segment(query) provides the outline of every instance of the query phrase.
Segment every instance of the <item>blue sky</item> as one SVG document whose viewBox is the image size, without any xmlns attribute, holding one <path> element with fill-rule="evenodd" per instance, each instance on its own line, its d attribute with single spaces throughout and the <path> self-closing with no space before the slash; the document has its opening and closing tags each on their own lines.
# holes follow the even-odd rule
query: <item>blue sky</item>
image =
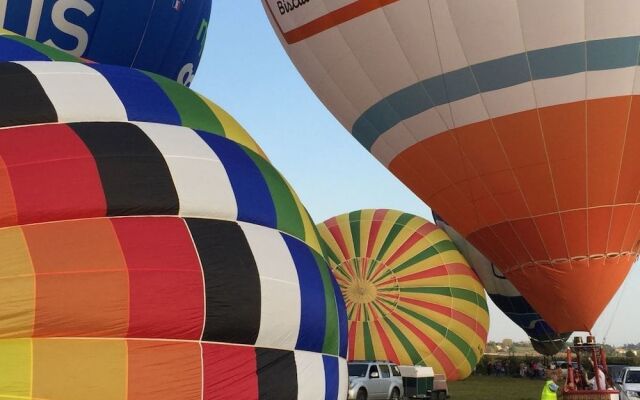
<svg viewBox="0 0 640 400">
<path fill-rule="evenodd" d="M 231 113 L 252 135 L 263 148 L 273 163 L 291 183 L 317 223 L 333 216 L 361 208 L 393 208 L 431 219 L 430 209 L 361 147 L 335 119 L 310 90 L 286 55 L 271 27 L 259 1 L 214 0 L 212 21 L 202 63 L 192 88 L 205 95 Z M 633 269 L 624 287 L 612 301 L 592 331 L 601 339 L 608 330 L 607 343 L 618 344 L 640 341 L 640 315 L 635 306 L 635 289 L 640 287 L 640 266 Z M 489 340 L 507 338 L 525 340 L 527 336 L 492 304 Z"/>
</svg>

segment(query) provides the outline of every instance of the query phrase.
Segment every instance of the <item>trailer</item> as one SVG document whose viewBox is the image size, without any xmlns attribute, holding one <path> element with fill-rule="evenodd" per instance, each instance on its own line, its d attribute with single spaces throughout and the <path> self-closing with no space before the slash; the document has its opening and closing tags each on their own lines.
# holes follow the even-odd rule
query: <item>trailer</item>
<svg viewBox="0 0 640 400">
<path fill-rule="evenodd" d="M 404 399 L 418 399 L 445 400 L 448 396 L 448 390 L 445 376 L 441 374 L 434 374 L 433 368 L 424 366 L 399 366 L 403 381 Z"/>
</svg>

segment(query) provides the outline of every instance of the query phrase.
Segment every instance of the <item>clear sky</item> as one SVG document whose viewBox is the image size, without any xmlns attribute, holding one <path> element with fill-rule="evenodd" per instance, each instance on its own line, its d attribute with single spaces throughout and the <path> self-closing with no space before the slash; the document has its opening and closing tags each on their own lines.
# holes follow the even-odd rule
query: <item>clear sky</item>
<svg viewBox="0 0 640 400">
<path fill-rule="evenodd" d="M 429 208 L 392 175 L 355 141 L 313 94 L 288 58 L 271 28 L 259 0 L 214 0 L 213 14 L 202 64 L 192 87 L 230 112 L 252 135 L 263 148 L 273 163 L 291 183 L 316 222 L 321 222 L 330 217 L 349 211 L 365 208 L 390 208 L 412 213 L 432 220 Z M 625 286 L 611 302 L 592 331 L 601 339 L 609 329 L 607 342 L 615 345 L 640 342 L 640 312 L 637 307 L 637 290 L 640 286 L 640 266 L 635 266 L 626 282 Z M 491 303 L 491 319 L 490 340 L 512 339 L 525 341 L 526 335 Z"/>
</svg>

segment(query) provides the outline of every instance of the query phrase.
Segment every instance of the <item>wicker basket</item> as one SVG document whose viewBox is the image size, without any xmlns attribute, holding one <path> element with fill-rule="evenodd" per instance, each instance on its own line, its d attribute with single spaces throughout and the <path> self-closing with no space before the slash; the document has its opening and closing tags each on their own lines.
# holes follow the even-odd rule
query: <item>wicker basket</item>
<svg viewBox="0 0 640 400">
<path fill-rule="evenodd" d="M 563 399 L 566 400 L 619 400 L 620 396 L 618 391 L 565 391 L 563 394 Z"/>
</svg>

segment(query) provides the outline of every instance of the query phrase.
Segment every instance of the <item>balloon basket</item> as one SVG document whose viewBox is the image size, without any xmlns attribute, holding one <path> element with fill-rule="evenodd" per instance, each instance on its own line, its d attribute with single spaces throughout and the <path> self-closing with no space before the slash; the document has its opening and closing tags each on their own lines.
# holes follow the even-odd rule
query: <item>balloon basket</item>
<svg viewBox="0 0 640 400">
<path fill-rule="evenodd" d="M 563 394 L 563 399 L 568 400 L 620 400 L 620 392 L 613 388 L 613 383 L 609 375 L 607 365 L 606 355 L 602 345 L 597 344 L 593 336 L 588 336 L 585 343 L 580 337 L 574 337 L 574 345 L 567 348 L 567 363 L 568 367 L 567 376 L 567 380 Z M 599 370 L 603 372 L 604 382 L 600 379 L 595 379 L 589 380 L 587 372 L 589 370 L 592 376 L 597 375 Z M 594 383 L 597 387 L 593 387 Z"/>
<path fill-rule="evenodd" d="M 597 391 L 581 391 L 577 392 L 565 391 L 563 395 L 563 399 L 568 400 L 619 400 L 620 396 L 619 392 Z"/>
</svg>

